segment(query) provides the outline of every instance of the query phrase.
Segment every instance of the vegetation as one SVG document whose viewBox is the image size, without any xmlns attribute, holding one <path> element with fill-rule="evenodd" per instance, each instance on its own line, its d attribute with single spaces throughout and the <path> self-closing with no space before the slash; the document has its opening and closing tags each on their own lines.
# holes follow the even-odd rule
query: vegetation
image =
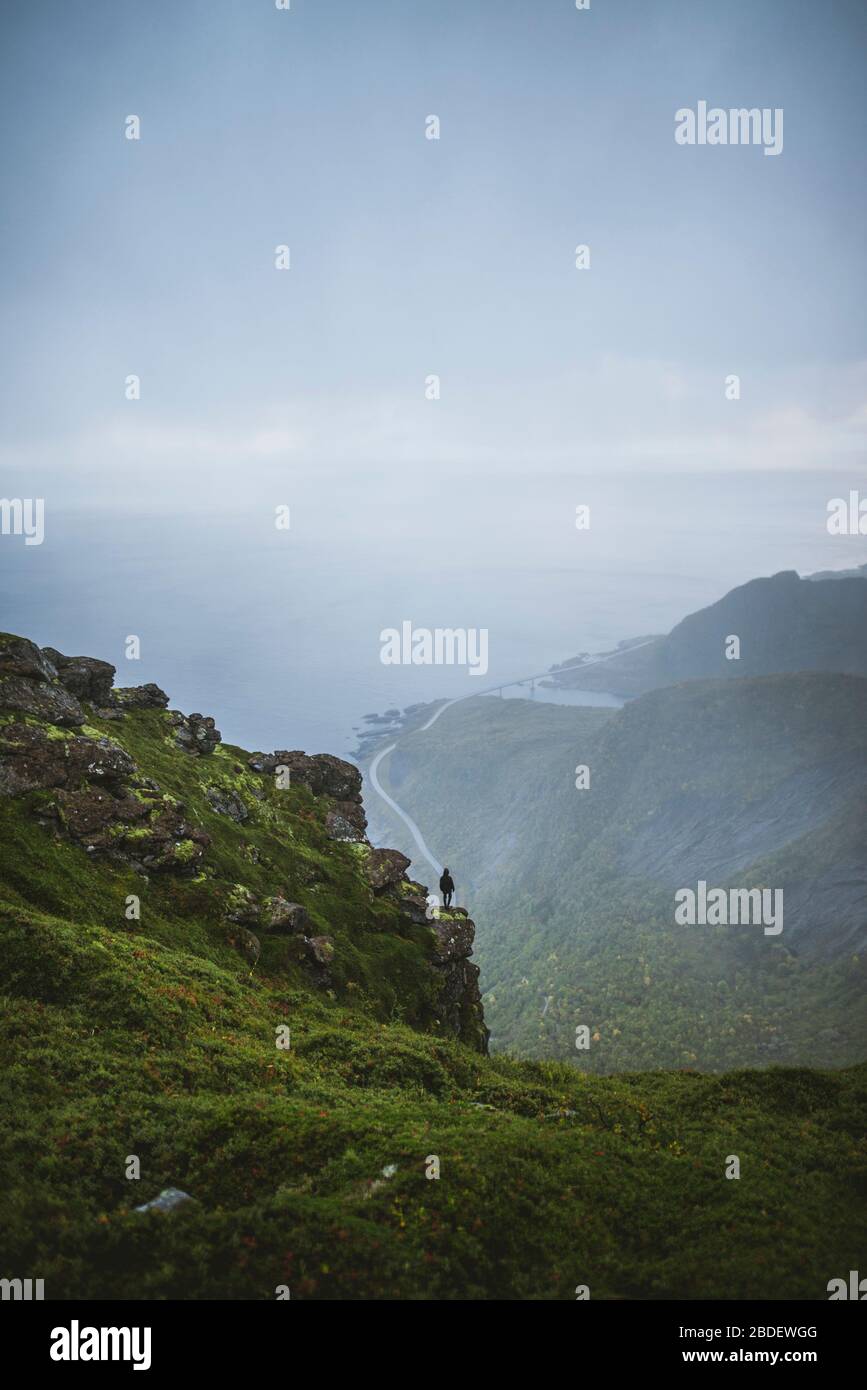
<svg viewBox="0 0 867 1390">
<path fill-rule="evenodd" d="M 373 893 L 364 875 L 367 846 L 330 840 L 324 824 L 326 801 L 300 786 L 278 793 L 230 746 L 203 758 L 177 748 L 166 712 L 133 708 L 117 721 L 88 714 L 90 732 L 124 747 L 157 788 L 139 788 L 147 802 L 182 804 L 190 826 L 211 836 L 203 860 L 145 876 L 122 858 L 139 847 L 120 835 L 116 853 L 92 854 L 51 817 L 51 790 L 0 797 L 2 1012 L 0 1262 L 4 1275 L 44 1278 L 47 1298 L 274 1298 L 284 1286 L 299 1299 L 573 1299 L 580 1284 L 595 1298 L 827 1298 L 826 1281 L 858 1266 L 865 1238 L 867 1067 L 836 1073 L 778 1069 L 710 1077 L 687 1072 L 594 1077 L 560 1062 L 489 1058 L 440 1034 L 428 927 L 410 923 L 394 899 Z M 263 934 L 261 957 L 253 967 L 226 939 L 225 912 L 280 889 L 300 904 L 336 948 L 325 978 L 291 954 L 292 938 Z M 239 795 L 250 813 L 242 823 L 216 811 L 208 791 Z M 134 1210 L 171 1186 L 192 1198 L 170 1212 Z M 741 1158 L 740 1180 L 724 1177 L 729 1155 Z M 141 920 L 126 917 L 131 894 L 141 897 Z M 281 1027 L 290 1028 L 290 1047 L 277 1046 Z M 128 1178 L 132 1156 L 140 1160 L 140 1178 Z"/>
<path fill-rule="evenodd" d="M 709 1070 L 782 1063 L 838 1067 L 862 1060 L 867 1052 L 867 960 L 863 947 L 864 774 L 867 769 L 867 681 L 856 677 L 808 674 L 747 680 L 691 683 L 648 694 L 618 711 L 548 705 L 521 700 L 475 699 L 449 709 L 430 730 L 407 735 L 378 771 L 393 796 L 412 814 L 473 905 L 486 1014 L 493 1049 L 566 1061 L 593 1073 L 687 1065 Z M 782 885 L 787 920 L 781 936 L 766 936 L 756 926 L 681 928 L 673 922 L 674 892 L 701 879 L 720 886 Z M 402 846 L 401 824 L 378 815 L 373 830 Z M 590 767 L 590 790 L 575 789 L 577 765 Z M 589 1027 L 591 1047 L 576 1051 L 574 1030 Z"/>
</svg>

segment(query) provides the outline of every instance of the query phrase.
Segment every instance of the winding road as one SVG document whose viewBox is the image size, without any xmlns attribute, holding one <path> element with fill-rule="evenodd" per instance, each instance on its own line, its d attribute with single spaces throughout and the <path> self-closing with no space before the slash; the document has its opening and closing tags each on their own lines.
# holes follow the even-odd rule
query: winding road
<svg viewBox="0 0 867 1390">
<path fill-rule="evenodd" d="M 429 720 L 411 733 L 423 732 L 429 729 L 447 709 L 468 699 L 496 693 L 512 686 L 574 670 L 584 669 L 589 666 L 602 663 L 644 646 L 651 645 L 656 639 L 652 638 L 629 647 L 552 671 L 548 670 L 471 693 L 445 701 L 440 705 Z M 384 789 L 379 781 L 378 770 L 380 763 L 398 746 L 395 741 L 376 755 L 369 766 L 367 775 L 374 790 L 384 802 L 405 824 L 421 854 L 439 878 L 443 867 L 430 851 L 416 822 Z"/>
</svg>

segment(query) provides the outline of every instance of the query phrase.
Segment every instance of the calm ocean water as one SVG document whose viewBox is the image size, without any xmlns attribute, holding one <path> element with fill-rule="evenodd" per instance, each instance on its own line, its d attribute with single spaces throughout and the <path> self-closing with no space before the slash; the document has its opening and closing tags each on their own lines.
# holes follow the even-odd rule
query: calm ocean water
<svg viewBox="0 0 867 1390">
<path fill-rule="evenodd" d="M 750 578 L 784 569 L 838 568 L 867 559 L 863 540 L 827 536 L 825 504 L 848 480 L 815 475 L 592 479 L 562 477 L 416 481 L 404 496 L 391 478 L 328 489 L 309 479 L 295 483 L 291 530 L 278 533 L 267 506 L 187 515 L 113 511 L 109 501 L 97 510 L 47 511 L 45 542 L 30 548 L 16 536 L 0 536 L 1 626 L 72 654 L 97 655 L 116 664 L 120 685 L 153 680 L 167 689 L 174 707 L 214 714 L 226 740 L 252 748 L 294 747 L 345 754 L 355 746 L 354 727 L 365 713 L 458 694 L 537 671 L 586 651 L 602 650 L 627 637 L 668 630 L 680 618 Z M 380 630 L 407 620 L 424 627 L 485 627 L 489 633 L 489 671 L 481 680 L 458 668 L 384 666 L 380 661 Z M 591 504 L 591 530 L 580 534 L 574 527 L 575 505 Z M 126 661 L 123 642 L 130 633 L 141 637 L 142 660 Z"/>
</svg>

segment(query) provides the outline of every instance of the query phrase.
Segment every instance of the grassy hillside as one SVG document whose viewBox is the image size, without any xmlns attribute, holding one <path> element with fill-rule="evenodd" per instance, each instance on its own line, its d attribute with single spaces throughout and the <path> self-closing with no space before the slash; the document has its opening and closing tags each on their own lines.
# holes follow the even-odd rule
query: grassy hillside
<svg viewBox="0 0 867 1390">
<path fill-rule="evenodd" d="M 867 769 L 867 680 L 817 674 L 683 685 L 652 693 L 616 712 L 481 699 L 453 707 L 429 730 L 404 737 L 379 772 L 473 902 L 487 1016 L 494 1048 L 571 1061 L 583 1069 L 601 1072 L 655 1066 L 719 1068 L 780 1062 L 839 1066 L 863 1059 L 867 1050 L 867 965 L 864 932 L 867 880 L 864 780 Z M 683 928 L 673 922 L 674 892 L 703 878 L 717 886 L 782 886 L 786 922 L 781 936 L 766 936 L 755 926 Z M 588 1025 L 594 1038 L 589 1052 L 575 1052 L 575 1025 Z M 575 790 L 575 767 L 591 768 L 590 790 Z"/>
<path fill-rule="evenodd" d="M 594 1077 L 560 1063 L 483 1056 L 471 1012 L 446 1029 L 433 930 L 413 917 L 414 887 L 361 840 L 333 838 L 354 813 L 352 803 L 298 784 L 278 790 L 260 759 L 214 742 L 210 729 L 161 709 L 84 702 L 84 723 L 51 673 L 27 684 L 16 673 L 0 678 L 6 709 L 0 729 L 0 959 L 2 970 L 0 1109 L 0 1274 L 45 1279 L 47 1297 L 272 1299 L 282 1285 L 299 1299 L 572 1299 L 580 1283 L 596 1298 L 826 1298 L 827 1280 L 858 1266 L 865 1240 L 867 1067 L 836 1074 L 785 1069 L 714 1077 L 688 1073 Z M 305 934 L 269 931 L 263 906 L 290 898 L 306 913 Z M 171 1186 L 190 1198 L 172 1211 L 135 1211 Z M 258 900 L 258 958 L 236 919 L 250 910 L 250 894 Z M 347 773 L 290 755 L 309 778 Z M 179 733 L 206 741 L 206 756 L 178 744 Z M 732 1154 L 742 1161 L 739 1181 L 724 1177 Z M 140 898 L 141 918 L 126 916 L 132 895 Z M 279 1028 L 290 1028 L 290 1047 L 276 1046 Z"/>
</svg>

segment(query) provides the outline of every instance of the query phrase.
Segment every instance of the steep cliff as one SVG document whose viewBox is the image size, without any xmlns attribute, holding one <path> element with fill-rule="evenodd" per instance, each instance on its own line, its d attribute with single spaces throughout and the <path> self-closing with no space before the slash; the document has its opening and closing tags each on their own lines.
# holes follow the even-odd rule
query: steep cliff
<svg viewBox="0 0 867 1390">
<path fill-rule="evenodd" d="M 158 885 L 166 877 L 183 882 L 190 913 L 210 923 L 257 970 L 303 975 L 339 996 L 361 989 L 382 1010 L 392 992 L 386 981 L 375 984 L 375 959 L 396 951 L 413 984 L 398 1006 L 414 1025 L 454 1037 L 483 1052 L 487 1037 L 472 955 L 473 923 L 463 922 L 460 937 L 445 945 L 444 924 L 426 920 L 426 888 L 405 876 L 411 862 L 399 852 L 372 848 L 367 838 L 359 770 L 336 757 L 289 750 L 250 754 L 225 745 L 213 717 L 167 709 L 168 697 L 156 685 L 113 689 L 114 666 L 89 657 L 68 657 L 19 637 L 0 635 L 0 790 L 49 842 L 77 847 L 101 868 L 107 896 L 125 886 L 122 920 L 143 931 L 152 912 L 179 890 Z M 50 876 L 38 891 L 50 895 Z M 14 878 L 23 866 L 7 865 Z"/>
</svg>

